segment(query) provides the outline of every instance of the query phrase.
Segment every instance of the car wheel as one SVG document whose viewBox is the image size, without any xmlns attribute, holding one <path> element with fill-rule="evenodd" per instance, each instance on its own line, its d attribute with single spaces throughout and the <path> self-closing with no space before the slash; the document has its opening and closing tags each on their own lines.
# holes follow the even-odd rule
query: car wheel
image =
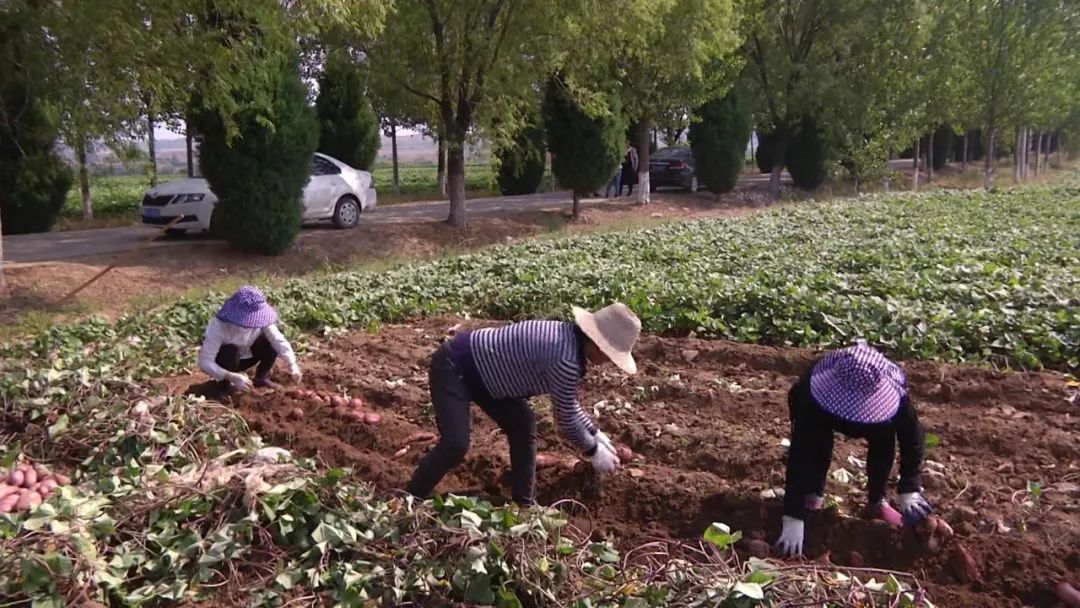
<svg viewBox="0 0 1080 608">
<path fill-rule="evenodd" d="M 333 219 L 335 227 L 342 229 L 353 228 L 358 224 L 361 211 L 359 202 L 354 198 L 350 196 L 344 196 L 338 202 L 335 208 Z"/>
<path fill-rule="evenodd" d="M 172 237 L 177 237 L 185 235 L 188 230 L 185 229 L 170 228 L 165 230 L 165 235 Z"/>
<path fill-rule="evenodd" d="M 697 192 L 699 188 L 699 184 L 698 179 L 695 174 L 691 179 L 690 183 L 688 187 L 689 192 L 693 193 Z"/>
</svg>

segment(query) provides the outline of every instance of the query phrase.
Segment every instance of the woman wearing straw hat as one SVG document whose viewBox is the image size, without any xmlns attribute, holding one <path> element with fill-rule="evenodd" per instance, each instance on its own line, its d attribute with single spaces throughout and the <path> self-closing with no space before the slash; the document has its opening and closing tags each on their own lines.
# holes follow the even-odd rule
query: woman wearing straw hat
<svg viewBox="0 0 1080 608">
<path fill-rule="evenodd" d="M 814 362 L 790 390 L 788 398 L 792 430 L 791 446 L 788 454 L 784 503 L 783 530 L 777 546 L 782 554 L 799 555 L 803 549 L 805 512 L 823 507 L 825 483 L 832 455 L 834 432 L 868 440 L 867 470 L 870 512 L 895 526 L 920 524 L 933 510 L 922 494 L 920 473 L 923 457 L 924 434 L 906 390 L 906 379 L 900 368 L 881 353 L 861 341 L 855 345 L 829 353 Z M 892 468 L 897 441 L 900 448 L 899 513 L 886 500 L 886 484 Z"/>
<path fill-rule="evenodd" d="M 229 298 L 208 325 L 198 359 L 200 368 L 218 382 L 218 387 L 223 397 L 232 392 L 244 392 L 254 387 L 281 388 L 270 379 L 270 373 L 278 356 L 285 358 L 293 382 L 299 382 L 301 374 L 293 349 L 276 325 L 277 313 L 268 303 L 260 289 L 245 285 Z M 254 383 L 243 372 L 256 366 Z"/>
<path fill-rule="evenodd" d="M 552 398 L 555 418 L 561 433 L 588 457 L 597 471 L 610 472 L 620 464 L 613 444 L 582 409 L 577 396 L 587 365 L 610 361 L 629 375 L 637 371 L 631 351 L 640 332 L 640 321 L 628 307 L 616 303 L 594 313 L 574 307 L 575 323 L 536 320 L 458 334 L 435 352 L 430 363 L 430 390 L 441 439 L 420 462 L 407 488 L 408 493 L 427 498 L 444 475 L 463 461 L 470 443 L 470 402 L 475 402 L 503 430 L 509 441 L 513 500 L 520 505 L 531 505 L 535 499 L 536 419 L 527 399 L 544 393 Z"/>
</svg>

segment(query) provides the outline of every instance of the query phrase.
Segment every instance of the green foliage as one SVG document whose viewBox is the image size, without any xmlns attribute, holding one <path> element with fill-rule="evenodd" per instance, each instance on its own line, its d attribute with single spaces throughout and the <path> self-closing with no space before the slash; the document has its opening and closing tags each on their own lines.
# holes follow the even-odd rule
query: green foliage
<svg viewBox="0 0 1080 608">
<path fill-rule="evenodd" d="M 825 135 L 818 125 L 816 120 L 811 117 L 804 117 L 800 122 L 790 142 L 785 156 L 787 168 L 796 186 L 805 190 L 814 190 L 823 183 L 827 176 Z"/>
<path fill-rule="evenodd" d="M 749 109 L 744 102 L 740 90 L 736 85 L 724 98 L 710 101 L 694 112 L 696 119 L 690 124 L 690 141 L 695 163 L 695 173 L 706 189 L 718 195 L 732 190 L 737 184 L 739 175 L 745 163 L 746 146 L 751 130 Z"/>
<path fill-rule="evenodd" d="M 225 238 L 243 250 L 274 255 L 282 253 L 290 247 L 299 233 L 302 216 L 301 196 L 311 172 L 312 155 L 316 147 L 317 125 L 313 112 L 307 104 L 307 88 L 301 80 L 295 60 L 281 58 L 273 85 L 273 104 L 270 112 L 260 115 L 249 113 L 241 115 L 238 120 L 240 137 L 230 144 L 227 130 L 218 113 L 204 108 L 194 120 L 200 144 L 200 169 L 218 198 L 216 209 Z M 246 95 L 247 91 L 237 91 L 237 95 Z"/>
<path fill-rule="evenodd" d="M 546 170 L 546 147 L 544 126 L 538 112 L 533 119 L 523 126 L 514 139 L 509 143 L 501 145 L 496 151 L 498 166 L 498 182 L 501 195 L 522 195 L 535 193 L 539 188 Z"/>
<path fill-rule="evenodd" d="M 334 53 L 327 62 L 325 70 L 319 80 L 319 95 L 315 104 L 320 136 L 318 150 L 358 169 L 368 170 L 372 168 L 380 146 L 380 125 L 369 101 L 359 67 L 346 54 Z"/>
<path fill-rule="evenodd" d="M 547 83 L 543 107 L 544 120 L 549 148 L 552 154 L 552 169 L 555 177 L 562 186 L 573 190 L 576 196 L 591 192 L 604 186 L 615 172 L 622 158 L 625 127 L 617 100 L 612 101 L 606 113 L 594 116 L 589 114 L 569 95 L 562 82 L 554 78 Z"/>
<path fill-rule="evenodd" d="M 0 117 L 18 117 L 10 121 L 0 119 L 0 221 L 4 235 L 48 231 L 56 220 L 72 181 L 71 173 L 55 149 L 59 123 L 29 81 L 37 76 L 26 71 L 27 67 L 23 62 L 23 40 L 12 32 L 19 24 L 11 22 L 15 17 L 5 11 L 0 12 Z"/>
<path fill-rule="evenodd" d="M 758 132 L 758 144 L 754 154 L 755 158 L 755 162 L 761 173 L 766 174 L 771 173 L 773 166 L 774 147 L 776 143 L 776 136 L 771 132 Z"/>
</svg>

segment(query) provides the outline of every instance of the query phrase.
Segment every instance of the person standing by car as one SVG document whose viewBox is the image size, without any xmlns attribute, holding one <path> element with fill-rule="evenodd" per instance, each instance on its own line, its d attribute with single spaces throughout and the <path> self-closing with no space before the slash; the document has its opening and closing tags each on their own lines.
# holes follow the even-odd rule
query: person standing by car
<svg viewBox="0 0 1080 608">
<path fill-rule="evenodd" d="M 281 388 L 270 379 L 270 373 L 279 355 L 286 360 L 292 380 L 297 384 L 302 377 L 292 346 L 276 326 L 277 312 L 268 304 L 261 290 L 251 286 L 243 286 L 231 296 L 208 324 L 198 358 L 200 368 L 218 383 L 219 396 L 227 396 L 233 392 L 245 392 L 254 387 Z M 243 372 L 256 366 L 254 382 Z"/>
<path fill-rule="evenodd" d="M 628 139 L 626 143 L 627 149 L 622 166 L 621 176 L 620 195 L 622 186 L 628 186 L 628 192 L 627 196 L 632 196 L 634 187 L 638 182 L 638 178 L 637 174 L 639 165 L 638 152 Z"/>
<path fill-rule="evenodd" d="M 787 461 L 782 534 L 776 546 L 782 554 L 802 555 L 805 511 L 821 509 L 824 503 L 824 489 L 833 451 L 834 432 L 868 440 L 867 485 L 870 513 L 894 525 L 919 525 L 933 510 L 922 494 L 920 471 L 923 461 L 924 433 L 908 395 L 903 370 L 875 349 L 860 341 L 855 345 L 828 353 L 813 363 L 791 389 L 788 398 L 792 435 Z M 899 514 L 886 500 L 886 485 L 892 468 L 897 441 L 900 449 Z"/>
<path fill-rule="evenodd" d="M 560 432 L 587 457 L 598 472 L 610 472 L 620 464 L 614 445 L 581 408 L 578 394 L 587 365 L 609 361 L 628 374 L 636 373 L 636 365 L 631 352 L 640 332 L 640 321 L 628 307 L 616 303 L 594 313 L 574 307 L 575 323 L 550 320 L 525 321 L 506 326 L 460 333 L 442 345 L 432 356 L 429 373 L 431 397 L 440 434 L 438 442 L 420 462 L 406 489 L 413 496 L 426 498 L 449 471 L 463 462 L 470 443 L 470 402 L 474 402 L 495 421 L 508 438 L 511 464 L 512 498 L 519 505 L 532 505 L 535 500 L 535 480 L 537 429 L 535 415 L 527 399 L 544 393 L 552 398 L 554 416 Z"/>
</svg>

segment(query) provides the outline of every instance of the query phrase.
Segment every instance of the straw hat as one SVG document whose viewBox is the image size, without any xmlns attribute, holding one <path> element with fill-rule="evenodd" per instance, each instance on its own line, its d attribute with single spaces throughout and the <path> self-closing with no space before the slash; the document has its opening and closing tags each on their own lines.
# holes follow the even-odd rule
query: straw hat
<svg viewBox="0 0 1080 608">
<path fill-rule="evenodd" d="M 615 303 L 593 313 L 579 307 L 573 307 L 575 322 L 585 335 L 618 367 L 630 375 L 636 373 L 637 367 L 631 352 L 640 333 L 641 325 L 637 316 L 626 306 L 620 303 Z"/>
</svg>

